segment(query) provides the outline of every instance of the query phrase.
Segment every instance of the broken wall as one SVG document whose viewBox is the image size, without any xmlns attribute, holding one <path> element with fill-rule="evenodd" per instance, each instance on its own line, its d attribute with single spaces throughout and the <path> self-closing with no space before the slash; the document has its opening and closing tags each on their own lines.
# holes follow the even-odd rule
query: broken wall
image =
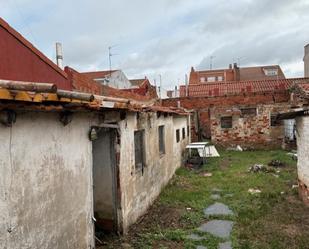
<svg viewBox="0 0 309 249">
<path fill-rule="evenodd" d="M 135 222 L 139 217 L 145 213 L 148 208 L 154 201 L 160 193 L 162 189 L 168 182 L 174 174 L 176 169 L 181 166 L 182 155 L 185 145 L 190 141 L 187 135 L 177 143 L 176 140 L 176 129 L 186 128 L 189 124 L 188 117 L 184 116 L 176 117 L 172 115 L 149 113 L 140 113 L 138 114 L 130 113 L 125 120 L 120 122 L 121 137 L 120 158 L 120 166 L 121 198 L 122 214 L 123 232 L 127 232 L 129 226 Z M 134 139 L 134 130 L 144 130 L 145 138 L 145 166 L 143 170 L 135 168 Z M 165 142 L 165 153 L 160 155 L 159 148 L 159 142 L 158 127 L 164 124 Z"/>
<path fill-rule="evenodd" d="M 59 115 L 55 113 L 33 113 L 25 112 L 17 114 L 17 122 L 11 127 L 0 126 L 0 215 L 0 242 L 1 248 L 16 249 L 24 249 L 28 248 L 37 249 L 71 248 L 78 249 L 93 248 L 92 202 L 92 154 L 91 143 L 88 138 L 89 124 L 89 116 L 80 114 L 74 114 L 72 122 L 64 127 L 59 120 Z"/>
<path fill-rule="evenodd" d="M 235 95 L 212 97 L 183 97 L 163 100 L 162 105 L 177 107 L 178 103 L 182 107 L 195 112 L 192 116 L 192 141 L 201 141 L 201 139 L 210 139 L 214 142 L 226 145 L 241 144 L 256 148 L 263 147 L 266 145 L 273 147 L 280 147 L 284 136 L 284 132 L 283 125 L 272 128 L 270 122 L 269 112 L 272 108 L 274 113 L 275 112 L 289 108 L 291 104 L 290 95 L 287 91 L 279 91 L 271 93 L 247 93 Z M 233 122 L 235 129 L 221 131 L 219 116 L 217 112 L 229 116 L 229 113 L 234 113 Z M 247 107 L 258 107 L 261 109 L 258 117 L 249 119 L 240 117 L 240 108 L 245 108 Z M 270 140 L 271 144 L 268 143 Z"/>
<path fill-rule="evenodd" d="M 211 126 L 212 142 L 225 146 L 235 146 L 239 145 L 250 148 L 281 147 L 285 137 L 284 128 L 284 121 L 279 121 L 271 120 L 273 115 L 275 116 L 280 111 L 288 110 L 289 105 L 285 104 L 274 104 L 270 105 L 239 106 L 227 107 L 222 107 L 218 106 L 211 109 Z M 223 117 L 232 117 L 232 126 L 229 128 L 223 128 L 221 122 Z M 256 114 L 246 114 L 245 111 L 249 109 L 256 110 Z"/>
</svg>

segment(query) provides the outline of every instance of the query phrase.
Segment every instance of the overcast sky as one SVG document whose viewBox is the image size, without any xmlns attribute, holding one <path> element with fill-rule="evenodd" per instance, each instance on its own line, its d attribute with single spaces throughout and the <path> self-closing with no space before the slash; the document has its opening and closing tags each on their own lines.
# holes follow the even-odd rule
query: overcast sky
<svg viewBox="0 0 309 249">
<path fill-rule="evenodd" d="M 0 0 L 0 16 L 21 33 L 53 61 L 55 57 L 55 42 L 59 41 L 63 44 L 64 58 L 64 63 L 80 71 L 108 69 L 108 47 L 114 45 L 111 53 L 118 54 L 112 57 L 113 68 L 120 68 L 131 78 L 148 76 L 151 80 L 156 78 L 158 82 L 161 73 L 163 88 L 172 88 L 178 82 L 183 82 L 185 73 L 189 73 L 191 65 L 200 69 L 209 69 L 210 56 L 214 56 L 213 63 L 213 68 L 227 68 L 229 63 L 240 62 L 240 66 L 280 64 L 287 77 L 303 77 L 303 46 L 309 42 L 309 0 L 239 0 L 235 1 L 221 0 L 80 0 Z"/>
</svg>

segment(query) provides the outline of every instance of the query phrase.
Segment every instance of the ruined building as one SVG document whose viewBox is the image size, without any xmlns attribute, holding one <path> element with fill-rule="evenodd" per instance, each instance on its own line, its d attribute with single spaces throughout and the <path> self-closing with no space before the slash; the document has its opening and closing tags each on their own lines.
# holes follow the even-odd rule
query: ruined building
<svg viewBox="0 0 309 249">
<path fill-rule="evenodd" d="M 76 249 L 94 248 L 95 229 L 101 229 L 124 233 L 128 231 L 130 225 L 146 212 L 182 162 L 183 151 L 190 138 L 190 114 L 185 109 L 164 107 L 156 104 L 156 98 L 147 82 L 133 91 L 129 90 L 124 91 L 104 85 L 69 67 L 63 70 L 51 61 L 5 22 L 0 18 L 0 43 L 1 47 L 0 54 L 0 133 L 1 139 L 0 156 L 0 247 L 10 249 L 30 248 L 35 249 L 47 248 Z"/>
<path fill-rule="evenodd" d="M 294 133 L 296 137 L 297 143 L 297 167 L 298 179 L 299 195 L 304 202 L 309 208 L 309 157 L 308 153 L 309 143 L 309 107 L 308 109 L 309 101 L 309 85 L 296 85 L 291 89 L 291 94 L 296 98 L 304 102 L 304 106 L 295 106 L 295 107 L 280 113 L 279 113 L 277 118 L 280 120 L 286 120 L 295 119 L 295 129 Z"/>
<path fill-rule="evenodd" d="M 195 113 L 192 119 L 192 136 L 193 140 L 210 139 L 215 143 L 225 146 L 234 146 L 239 145 L 249 148 L 281 147 L 284 142 L 293 142 L 293 136 L 288 136 L 288 131 L 293 125 L 293 121 L 277 121 L 275 117 L 281 111 L 287 110 L 292 106 L 296 104 L 290 95 L 290 87 L 295 84 L 309 84 L 309 80 L 304 78 L 286 79 L 279 66 L 271 66 L 244 68 L 239 68 L 235 64 L 234 67 L 226 70 L 196 71 L 191 68 L 190 80 L 189 85 L 180 85 L 180 97 L 167 99 L 163 101 L 163 105 L 176 107 L 180 106 L 192 111 Z"/>
</svg>

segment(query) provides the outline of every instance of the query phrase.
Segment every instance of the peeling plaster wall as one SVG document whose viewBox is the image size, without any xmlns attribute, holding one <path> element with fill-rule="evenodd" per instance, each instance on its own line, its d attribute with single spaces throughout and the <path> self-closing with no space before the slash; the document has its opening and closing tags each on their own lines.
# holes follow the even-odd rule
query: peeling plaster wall
<svg viewBox="0 0 309 249">
<path fill-rule="evenodd" d="M 114 88 L 123 89 L 127 89 L 132 87 L 131 83 L 127 77 L 122 71 L 119 70 L 112 72 L 110 76 L 109 74 L 106 78 L 108 79 L 94 79 L 98 82 L 99 82 L 104 85 L 107 85 Z"/>
<path fill-rule="evenodd" d="M 87 135 L 89 130 L 89 117 L 85 114 L 74 114 L 72 122 L 64 127 L 58 120 L 58 114 L 46 113 L 18 113 L 17 121 L 11 128 L 0 126 L 0 214 L 0 247 L 10 249 L 46 249 L 65 248 L 79 249 L 92 248 L 93 244 L 92 203 L 92 147 Z"/>
<path fill-rule="evenodd" d="M 298 175 L 299 191 L 299 195 L 305 204 L 309 207 L 309 151 L 309 117 L 307 116 L 302 116 L 297 118 L 296 119 L 296 126 L 297 148 L 297 156 L 298 160 L 297 165 Z"/>
<path fill-rule="evenodd" d="M 138 120 L 135 114 L 127 114 L 127 120 L 120 122 L 121 136 L 120 161 L 120 171 L 122 214 L 123 230 L 125 234 L 129 226 L 135 222 L 141 215 L 143 215 L 160 193 L 162 189 L 168 182 L 174 174 L 176 169 L 181 166 L 181 155 L 185 146 L 189 141 L 187 134 L 185 139 L 176 144 L 176 137 L 175 132 L 176 128 L 181 127 L 186 128 L 188 124 L 187 117 L 163 116 L 157 117 L 157 113 L 140 113 Z M 145 129 L 145 140 L 146 166 L 143 172 L 135 169 L 134 148 L 134 130 Z M 164 125 L 165 135 L 165 155 L 160 155 L 159 150 L 158 129 L 159 125 Z"/>
<path fill-rule="evenodd" d="M 298 117 L 296 120 L 296 128 L 297 144 L 298 152 L 297 150 L 298 161 L 297 165 L 298 169 L 298 177 L 300 181 L 301 181 L 308 186 L 309 186 L 309 118 L 308 116 L 304 116 L 302 117 Z"/>
</svg>

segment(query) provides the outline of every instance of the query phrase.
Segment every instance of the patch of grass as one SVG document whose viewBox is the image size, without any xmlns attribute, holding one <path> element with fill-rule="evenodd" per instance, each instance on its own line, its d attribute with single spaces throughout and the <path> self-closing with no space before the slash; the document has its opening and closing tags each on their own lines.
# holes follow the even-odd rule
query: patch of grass
<svg viewBox="0 0 309 249">
<path fill-rule="evenodd" d="M 165 188 L 156 202 L 154 209 L 149 212 L 149 219 L 139 224 L 134 230 L 134 238 L 130 234 L 127 241 L 136 248 L 182 248 L 194 248 L 198 245 L 203 245 L 209 248 L 216 248 L 221 240 L 206 233 L 206 240 L 197 242 L 188 239 L 187 235 L 193 232 L 198 233 L 196 229 L 210 218 L 204 216 L 203 209 L 215 202 L 222 202 L 229 206 L 235 213 L 235 217 L 228 217 L 235 222 L 231 238 L 234 248 L 251 248 L 255 249 L 280 248 L 309 248 L 309 211 L 298 199 L 296 189 L 290 189 L 292 185 L 297 183 L 296 164 L 286 152 L 281 150 L 265 151 L 249 151 L 239 152 L 221 150 L 219 158 L 211 158 L 200 170 L 192 170 L 185 168 L 179 168 L 169 185 Z M 249 167 L 256 163 L 266 165 L 272 160 L 279 160 L 285 163 L 285 167 L 275 169 L 273 173 L 248 173 Z M 247 192 L 249 188 L 262 190 L 260 194 L 251 194 Z M 215 192 L 222 197 L 218 200 L 213 200 L 209 197 Z M 213 173 L 211 177 L 204 176 L 205 172 Z M 160 216 L 164 218 L 166 222 L 158 221 Z M 152 213 L 159 207 L 158 214 Z M 167 215 L 164 215 L 166 209 Z"/>
</svg>

